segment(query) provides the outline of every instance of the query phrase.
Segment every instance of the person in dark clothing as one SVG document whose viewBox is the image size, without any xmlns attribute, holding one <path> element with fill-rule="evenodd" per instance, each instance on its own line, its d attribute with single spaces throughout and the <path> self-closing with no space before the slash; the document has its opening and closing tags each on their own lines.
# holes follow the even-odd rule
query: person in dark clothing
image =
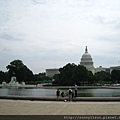
<svg viewBox="0 0 120 120">
<path fill-rule="evenodd" d="M 61 92 L 61 97 L 65 97 L 65 96 L 64 92 Z"/>
<path fill-rule="evenodd" d="M 73 89 L 69 88 L 68 93 L 68 100 L 71 101 L 72 101 L 72 90 Z"/>
<path fill-rule="evenodd" d="M 72 100 L 74 97 L 74 92 L 72 92 Z"/>
<path fill-rule="evenodd" d="M 56 92 L 57 99 L 56 99 L 58 102 L 60 95 L 60 90 L 58 88 Z"/>
</svg>

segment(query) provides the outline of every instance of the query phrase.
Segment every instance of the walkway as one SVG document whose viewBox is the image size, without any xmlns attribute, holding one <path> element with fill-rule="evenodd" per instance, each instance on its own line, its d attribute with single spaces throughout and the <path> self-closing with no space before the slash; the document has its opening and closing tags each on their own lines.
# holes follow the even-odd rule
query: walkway
<svg viewBox="0 0 120 120">
<path fill-rule="evenodd" d="M 38 101 L 20 100 L 6 100 L 2 99 L 1 101 L 0 99 L 0 115 L 120 115 L 120 102 L 74 102 L 52 101 Z"/>
</svg>

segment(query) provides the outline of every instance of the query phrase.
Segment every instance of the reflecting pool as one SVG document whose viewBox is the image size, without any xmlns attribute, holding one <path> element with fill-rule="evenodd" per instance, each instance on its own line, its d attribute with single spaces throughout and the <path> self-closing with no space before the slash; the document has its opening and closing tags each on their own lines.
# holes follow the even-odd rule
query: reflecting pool
<svg viewBox="0 0 120 120">
<path fill-rule="evenodd" d="M 56 92 L 57 88 L 0 88 L 0 96 L 7 95 L 25 96 L 32 96 L 39 97 L 37 96 L 44 97 L 52 97 L 56 96 Z M 120 89 L 116 89 L 104 88 L 79 88 L 78 91 L 78 97 L 120 97 Z M 67 93 L 67 90 L 69 90 L 64 88 L 63 90 L 61 87 L 60 91 L 64 91 L 62 92 Z"/>
</svg>

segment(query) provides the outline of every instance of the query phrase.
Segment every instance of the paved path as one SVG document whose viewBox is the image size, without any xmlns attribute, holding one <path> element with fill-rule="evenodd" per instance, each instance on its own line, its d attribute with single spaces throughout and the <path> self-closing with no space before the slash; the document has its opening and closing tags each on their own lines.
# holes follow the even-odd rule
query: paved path
<svg viewBox="0 0 120 120">
<path fill-rule="evenodd" d="M 20 100 L 6 100 L 2 99 L 1 101 L 0 99 L 0 115 L 120 115 L 120 102 L 65 102 L 59 101 L 61 102 L 53 101 L 38 101 Z"/>
</svg>

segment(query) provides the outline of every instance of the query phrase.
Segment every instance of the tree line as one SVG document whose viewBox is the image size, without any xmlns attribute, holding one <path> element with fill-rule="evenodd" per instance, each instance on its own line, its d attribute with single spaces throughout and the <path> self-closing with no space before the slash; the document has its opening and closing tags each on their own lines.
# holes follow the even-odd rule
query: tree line
<svg viewBox="0 0 120 120">
<path fill-rule="evenodd" d="M 10 63 L 10 64 L 6 66 L 6 67 L 8 71 L 6 72 L 0 71 L 0 84 L 3 82 L 9 83 L 11 79 L 12 76 L 16 76 L 17 80 L 19 83 L 24 82 L 27 84 L 38 84 L 42 83 L 43 80 L 49 80 L 48 76 L 47 78 L 45 74 L 46 73 L 33 74 L 33 73 L 26 65 L 25 66 L 21 60 L 15 60 L 11 62 Z"/>
<path fill-rule="evenodd" d="M 24 81 L 27 84 L 39 84 L 45 81 L 53 81 L 53 84 L 56 84 L 64 86 L 69 85 L 74 85 L 75 82 L 78 85 L 91 85 L 106 84 L 110 84 L 119 83 L 120 81 L 120 70 L 114 70 L 110 73 L 105 71 L 98 72 L 94 74 L 90 71 L 87 70 L 86 67 L 83 66 L 79 64 L 77 65 L 73 63 L 69 63 L 64 66 L 63 67 L 59 69 L 59 74 L 54 75 L 52 78 L 47 77 L 45 73 L 33 74 L 33 73 L 26 65 L 25 66 L 21 60 L 15 60 L 11 62 L 10 63 L 10 64 L 6 66 L 6 67 L 8 71 L 6 72 L 0 71 L 0 85 L 3 82 L 9 83 L 11 79 L 12 76 L 16 76 L 17 77 L 17 81 L 20 83 Z M 54 82 L 53 80 L 54 78 Z"/>
<path fill-rule="evenodd" d="M 90 71 L 87 70 L 85 66 L 78 64 L 80 65 L 76 65 L 73 63 L 68 63 L 68 64 L 64 66 L 65 67 L 59 69 L 60 73 L 55 75 L 54 77 L 55 81 L 54 82 L 55 84 L 64 85 L 74 85 L 76 83 L 78 85 L 98 85 L 111 84 L 115 84 L 120 83 L 120 70 L 113 70 L 111 73 L 107 71 L 104 71 L 98 72 L 94 74 Z"/>
</svg>

